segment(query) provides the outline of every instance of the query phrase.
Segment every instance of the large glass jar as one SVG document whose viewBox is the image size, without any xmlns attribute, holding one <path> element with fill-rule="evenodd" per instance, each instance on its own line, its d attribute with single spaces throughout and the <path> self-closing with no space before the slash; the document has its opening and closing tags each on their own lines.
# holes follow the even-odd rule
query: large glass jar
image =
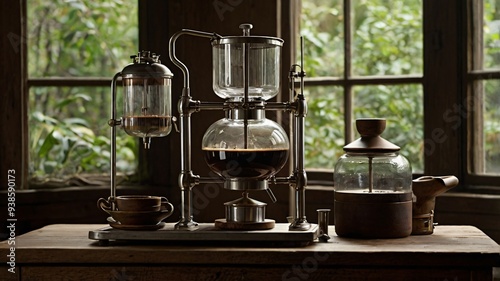
<svg viewBox="0 0 500 281">
<path fill-rule="evenodd" d="M 335 189 L 337 192 L 366 193 L 411 193 L 411 165 L 405 157 L 396 152 L 376 153 L 377 154 L 362 153 L 346 152 L 346 154 L 342 155 L 335 166 Z"/>
<path fill-rule="evenodd" d="M 404 237 L 411 234 L 412 226 L 412 176 L 411 165 L 405 157 L 399 154 L 399 147 L 380 137 L 386 125 L 385 119 L 358 119 L 355 124 L 362 137 L 344 147 L 345 155 L 341 156 L 335 166 L 334 179 L 335 200 L 334 205 L 335 228 L 338 236 L 372 238 L 387 238 Z"/>
</svg>

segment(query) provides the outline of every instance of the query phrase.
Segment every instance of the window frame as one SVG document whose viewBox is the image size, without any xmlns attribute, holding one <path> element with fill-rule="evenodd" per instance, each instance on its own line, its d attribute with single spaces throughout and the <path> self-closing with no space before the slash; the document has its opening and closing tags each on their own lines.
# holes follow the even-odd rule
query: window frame
<svg viewBox="0 0 500 281">
<path fill-rule="evenodd" d="M 467 109 L 468 117 L 466 136 L 467 150 L 465 156 L 467 160 L 463 167 L 464 178 L 469 190 L 479 192 L 484 192 L 500 194 L 500 189 L 496 188 L 500 183 L 500 176 L 476 174 L 484 169 L 484 160 L 477 161 L 483 159 L 485 152 L 482 146 L 483 140 L 482 134 L 478 136 L 472 132 L 479 131 L 483 131 L 483 102 L 474 102 L 479 99 L 482 101 L 483 90 L 482 86 L 476 86 L 476 82 L 500 79 L 500 70 L 493 69 L 477 70 L 478 67 L 482 65 L 483 57 L 483 13 L 484 3 L 480 0 L 466 0 L 464 4 L 465 10 L 463 14 L 464 18 L 463 29 L 466 33 L 466 39 L 462 47 L 467 58 L 462 74 L 463 79 L 464 99 L 463 107 Z M 481 28 L 475 29 L 476 25 Z"/>
<path fill-rule="evenodd" d="M 470 53 L 470 35 L 468 21 L 470 17 L 470 6 L 477 0 L 445 0 L 441 1 L 423 0 L 424 64 L 423 77 L 408 77 L 398 81 L 402 77 L 392 77 L 384 82 L 393 83 L 397 81 L 423 84 L 424 94 L 424 140 L 428 146 L 432 143 L 432 151 L 426 152 L 424 159 L 424 175 L 456 175 L 460 180 L 464 190 L 476 192 L 500 192 L 496 186 L 500 186 L 500 177 L 468 175 L 467 161 L 472 145 L 470 131 L 475 127 L 469 116 L 456 127 L 446 121 L 443 115 L 446 111 L 452 110 L 453 105 L 466 106 L 471 94 L 470 81 L 479 77 L 500 78 L 500 73 L 482 72 L 468 72 Z M 0 68 L 0 82 L 7 86 L 3 96 L 7 102 L 2 102 L 0 108 L 0 118 L 9 122 L 2 122 L 0 144 L 2 156 L 0 163 L 0 172 L 2 172 L 3 182 L 7 182 L 7 170 L 17 170 L 16 184 L 20 188 L 27 188 L 28 154 L 27 113 L 28 87 L 48 83 L 40 80 L 32 80 L 28 82 L 26 74 L 26 32 L 24 19 L 26 15 L 26 0 L 0 2 L 0 10 L 10 12 L 3 15 L 0 27 L 0 36 L 10 40 L 2 40 L 2 50 L 5 50 L 4 56 L 5 66 Z M 151 27 L 157 26 L 158 22 L 155 18 L 155 5 L 169 5 L 164 1 L 140 1 L 139 18 L 139 34 L 140 48 L 147 48 L 151 46 L 168 46 L 168 38 L 154 35 L 160 32 Z M 378 77 L 351 77 L 349 82 L 334 79 L 310 80 L 305 85 L 347 84 L 352 83 L 373 83 Z M 277 1 L 285 12 L 287 5 L 292 16 L 283 13 L 282 28 L 290 27 L 290 17 L 293 18 L 294 4 L 286 5 L 282 1 Z M 310 184 L 314 184 L 314 180 L 322 181 L 332 174 L 322 172 L 309 172 Z M 109 85 L 107 80 L 85 81 L 102 85 Z M 62 81 L 59 83 L 80 83 L 81 81 Z M 174 141 L 169 143 L 168 148 L 177 145 Z M 164 173 L 165 167 L 156 173 Z"/>
<path fill-rule="evenodd" d="M 2 121 L 0 127 L 0 153 L 2 156 L 0 162 L 0 167 L 2 183 L 8 183 L 8 175 L 12 170 L 15 177 L 16 189 L 22 189 L 27 185 L 28 159 L 28 141 L 27 134 L 28 130 L 27 109 L 28 102 L 26 77 L 27 73 L 26 56 L 26 29 L 22 20 L 26 17 L 26 0 L 18 0 L 16 1 L 4 1 L 0 3 L 0 11 L 9 11 L 3 14 L 0 20 L 0 36 L 5 39 L 0 41 L 0 45 L 3 52 L 3 60 L 4 62 L 0 68 L 0 83 L 6 86 L 3 92 L 4 98 L 0 106 L 0 117 Z M 1 189 L 7 189 L 7 185 L 3 184 Z"/>
<path fill-rule="evenodd" d="M 350 98 L 349 87 L 358 83 L 363 84 L 375 84 L 379 82 L 391 84 L 402 83 L 422 83 L 424 90 L 424 175 L 456 175 L 462 183 L 454 190 L 477 193 L 500 194 L 500 176 L 482 175 L 473 174 L 470 167 L 478 164 L 473 161 L 473 156 L 484 152 L 478 149 L 481 139 L 471 137 L 474 131 L 482 128 L 482 118 L 476 113 L 481 112 L 480 103 L 468 103 L 472 99 L 477 98 L 474 93 L 474 81 L 485 79 L 500 79 L 500 71 L 489 70 L 477 71 L 472 69 L 472 59 L 474 55 L 474 36 L 480 36 L 472 31 L 471 25 L 473 6 L 481 5 L 481 0 L 437 1 L 423 0 L 424 61 L 423 76 L 388 77 L 387 81 L 373 77 L 350 77 L 347 71 L 343 78 L 334 78 L 330 77 L 309 79 L 305 85 L 318 86 L 335 85 L 347 88 L 344 100 L 347 112 L 352 102 Z M 310 182 L 320 184 L 331 183 L 333 173 L 326 171 L 313 171 L 308 173 Z M 345 133 L 347 142 L 352 139 L 353 131 L 351 126 L 346 126 Z M 456 108 L 467 108 L 467 117 L 463 117 L 462 112 L 456 112 Z M 460 118 L 457 124 L 450 121 L 451 113 Z M 344 124 L 352 124 L 352 117 L 346 114 Z M 348 7 L 344 7 L 344 13 L 348 15 L 347 11 Z M 350 32 L 347 26 L 343 32 Z M 349 47 L 344 52 L 349 53 Z M 347 41 L 346 46 L 351 46 Z M 345 0 L 348 4 L 351 0 Z M 346 58 L 345 63 L 350 62 Z"/>
<path fill-rule="evenodd" d="M 326 76 L 318 77 L 306 77 L 304 83 L 306 88 L 309 86 L 341 86 L 343 90 L 344 115 L 344 141 L 346 145 L 354 140 L 355 132 L 353 114 L 353 87 L 358 86 L 389 85 L 401 85 L 418 84 L 423 86 L 425 82 L 423 74 L 395 75 L 386 75 L 382 76 L 376 75 L 372 75 L 360 76 L 352 74 L 352 30 L 352 17 L 351 4 L 353 0 L 343 0 L 343 8 L 344 22 L 350 24 L 344 24 L 343 33 L 345 34 L 343 43 L 344 51 L 343 76 L 335 77 Z M 333 186 L 333 171 L 331 170 L 316 168 L 307 168 L 309 186 Z M 299 0 L 294 11 L 296 13 L 295 20 L 300 23 L 300 2 L 308 0 Z M 305 65 L 305 70 L 307 73 L 307 65 Z M 299 34 L 298 29 L 294 34 Z"/>
<path fill-rule="evenodd" d="M 57 76 L 57 74 L 52 76 L 47 76 L 35 74 L 27 74 L 26 79 L 28 93 L 26 94 L 28 99 L 32 98 L 33 91 L 45 88 L 59 89 L 66 88 L 82 87 L 83 88 L 101 88 L 98 94 L 102 94 L 111 100 L 110 87 L 114 74 L 120 69 L 114 69 L 112 74 L 102 75 L 98 73 L 89 73 L 84 76 Z M 42 188 L 52 185 L 53 182 L 57 187 L 60 179 L 55 179 L 50 175 L 41 176 L 41 177 L 30 175 L 27 182 L 30 186 L 29 188 L 37 188 L 38 185 Z M 102 175 L 97 172 L 89 172 L 89 174 L 81 173 L 76 177 L 84 179 L 81 184 L 84 184 L 86 178 L 89 182 L 98 182 L 97 179 L 103 180 L 103 184 L 109 180 L 109 175 Z M 33 15 L 29 13 L 31 1 L 25 0 L 26 9 L 25 22 L 27 24 L 31 22 L 37 22 L 36 13 L 33 14 L 36 18 L 28 18 Z M 136 45 L 124 59 L 128 59 L 128 55 L 133 55 L 138 49 L 138 39 L 139 35 L 137 29 L 135 44 Z M 104 117 L 110 118 L 110 111 L 104 109 L 99 116 L 105 115 Z M 130 16 L 127 21 L 138 29 L 138 22 L 130 19 Z M 99 109 L 103 108 L 107 109 L 111 108 L 111 104 L 105 104 L 107 103 L 99 105 Z M 28 120 L 32 117 L 29 111 L 32 110 L 33 103 L 28 105 Z M 27 59 L 28 63 L 31 56 L 29 46 L 27 46 Z M 108 133 L 109 127 L 105 125 L 105 119 L 99 119 L 103 121 L 98 124 L 108 128 Z M 27 44 L 34 42 L 32 38 L 27 38 Z M 108 19 L 116 18 L 116 15 L 109 14 Z M 131 2 L 129 4 L 138 6 L 139 2 L 136 0 L 135 3 Z M 71 175 L 64 173 L 65 178 L 66 177 L 76 178 Z M 129 176 L 136 177 L 138 171 L 134 170 L 134 174 Z M 91 89 L 88 91 L 93 92 L 92 99 L 95 97 L 95 92 Z M 50 29 L 46 26 L 42 26 L 41 30 Z M 95 110 L 97 106 L 93 100 L 94 106 L 90 107 Z M 30 162 L 35 162 L 39 159 L 29 159 Z M 56 4 L 53 8 L 57 8 L 62 5 Z M 41 7 L 31 7 L 31 9 L 36 9 Z M 75 156 L 69 155 L 70 160 Z M 97 180 L 94 181 L 89 179 L 90 177 Z M 137 20 L 138 20 L 138 13 L 136 13 Z M 55 100 L 49 97 L 48 100 Z M 116 106 L 120 109 L 120 104 Z M 30 145 L 33 140 L 29 140 Z M 103 172 L 109 171 L 109 167 L 108 169 Z M 39 24 L 43 25 L 43 21 Z M 27 26 L 23 27 L 27 30 Z M 107 133 L 106 137 L 110 137 Z M 101 2 L 102 4 L 106 2 Z M 127 64 L 121 66 L 123 67 Z"/>
</svg>

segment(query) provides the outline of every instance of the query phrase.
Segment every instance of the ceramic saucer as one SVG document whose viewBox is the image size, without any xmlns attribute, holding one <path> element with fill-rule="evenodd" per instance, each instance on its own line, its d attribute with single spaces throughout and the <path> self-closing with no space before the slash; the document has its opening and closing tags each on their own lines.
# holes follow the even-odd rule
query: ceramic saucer
<svg viewBox="0 0 500 281">
<path fill-rule="evenodd" d="M 173 213 L 169 210 L 165 210 L 149 212 L 141 212 L 119 211 L 112 211 L 110 210 L 106 213 L 110 214 L 113 219 L 117 222 L 119 222 L 124 225 L 155 225 L 171 215 Z"/>
<path fill-rule="evenodd" d="M 116 229 L 125 230 L 157 230 L 164 227 L 165 223 L 163 222 L 159 222 L 158 224 L 148 225 L 126 225 L 116 221 L 111 217 L 108 217 L 107 220 L 110 226 Z"/>
</svg>

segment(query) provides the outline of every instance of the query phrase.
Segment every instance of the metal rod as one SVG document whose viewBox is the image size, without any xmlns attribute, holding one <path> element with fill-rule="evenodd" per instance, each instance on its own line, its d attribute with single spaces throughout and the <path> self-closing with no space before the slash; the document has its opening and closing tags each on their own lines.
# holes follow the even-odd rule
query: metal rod
<svg viewBox="0 0 500 281">
<path fill-rule="evenodd" d="M 307 184 L 307 177 L 304 165 L 304 136 L 305 118 L 307 114 L 307 105 L 304 96 L 304 78 L 306 75 L 303 69 L 304 45 L 303 37 L 301 37 L 301 59 L 300 72 L 297 74 L 291 73 L 292 77 L 296 75 L 300 78 L 300 90 L 299 94 L 295 95 L 293 79 L 290 83 L 292 88 L 291 99 L 293 96 L 295 107 L 294 118 L 292 119 L 294 131 L 294 138 L 293 160 L 294 173 L 293 173 L 295 189 L 295 219 L 289 227 L 290 230 L 308 230 L 311 226 L 309 222 L 307 221 L 305 211 L 305 191 Z"/>
<path fill-rule="evenodd" d="M 277 184 L 275 185 L 284 184 L 289 184 L 293 183 L 293 181 L 292 177 L 272 177 L 269 181 L 270 184 Z"/>
<path fill-rule="evenodd" d="M 179 186 L 181 190 L 181 217 L 179 222 L 175 226 L 176 229 L 189 229 L 196 228 L 198 224 L 193 221 L 192 206 L 192 188 L 195 184 L 193 180 L 194 176 L 191 169 L 191 111 L 189 108 L 190 100 L 189 89 L 185 88 L 179 105 L 180 117 L 180 123 L 181 131 L 180 129 L 181 145 L 181 172 L 179 176 Z"/>
<path fill-rule="evenodd" d="M 221 110 L 225 109 L 226 105 L 222 102 L 197 102 L 197 108 L 195 108 L 199 111 L 204 110 Z"/>
<path fill-rule="evenodd" d="M 304 87 L 304 79 L 305 75 L 304 68 L 304 46 L 305 48 L 304 37 L 302 36 L 300 37 L 301 53 L 301 61 L 300 65 L 301 69 L 300 82 L 300 94 L 303 95 Z"/>
<path fill-rule="evenodd" d="M 290 161 L 290 165 L 291 175 L 286 178 L 275 178 L 276 183 L 286 180 L 286 182 L 289 186 L 289 215 L 288 220 L 290 223 L 289 229 L 297 219 L 297 211 L 296 194 L 295 190 L 296 186 L 295 181 L 295 154 L 292 150 Z M 291 67 L 289 74 L 289 101 L 293 101 L 295 97 L 295 79 L 297 75 L 296 70 L 297 65 L 293 64 Z M 290 128 L 290 140 L 292 141 L 292 145 L 295 145 L 295 126 L 294 122 L 295 118 L 293 113 L 297 108 L 296 104 L 293 102 L 294 106 L 289 115 L 290 121 L 291 119 L 289 130 Z"/>
<path fill-rule="evenodd" d="M 117 72 L 112 79 L 111 88 L 112 101 L 111 106 L 111 118 L 108 123 L 111 128 L 111 155 L 110 159 L 111 173 L 110 177 L 111 185 L 110 200 L 112 210 L 115 210 L 114 198 L 116 197 L 116 127 L 117 123 L 116 116 L 116 81 L 122 74 L 121 72 Z"/>
<path fill-rule="evenodd" d="M 186 88 L 181 99 L 179 107 L 180 120 L 180 124 L 181 132 L 180 130 L 181 144 L 181 172 L 186 172 L 191 171 L 191 112 L 189 108 L 189 102 L 190 98 L 191 98 L 187 89 Z"/>
<path fill-rule="evenodd" d="M 298 177 L 296 189 L 297 215 L 297 219 L 300 220 L 300 229 L 309 229 L 310 225 L 306 220 L 305 209 L 305 188 L 307 184 L 307 180 L 304 165 L 304 128 L 305 124 L 304 120 L 307 113 L 307 107 L 303 93 L 304 89 L 304 80 L 305 74 L 303 66 L 304 66 L 304 38 L 300 37 L 301 49 L 301 70 L 299 74 L 300 82 L 300 91 L 296 98 L 298 110 L 296 112 L 294 120 L 295 128 L 295 162 L 296 175 Z"/>
<path fill-rule="evenodd" d="M 266 110 L 291 110 L 292 108 L 292 104 L 291 106 L 290 102 L 266 102 L 265 107 Z"/>
<path fill-rule="evenodd" d="M 183 35 L 190 35 L 199 37 L 212 38 L 221 38 L 221 36 L 215 33 L 211 33 L 194 30 L 186 29 L 182 29 L 174 34 L 169 41 L 169 56 L 171 60 L 177 67 L 181 69 L 184 79 L 184 88 L 189 88 L 190 84 L 189 79 L 189 71 L 185 64 L 180 61 L 176 56 L 176 42 L 179 37 Z"/>
<path fill-rule="evenodd" d="M 248 43 L 243 43 L 244 57 L 244 67 L 243 65 L 244 73 L 244 102 L 243 106 L 244 110 L 244 149 L 248 149 L 248 123 L 249 91 L 249 48 L 247 44 Z"/>
<path fill-rule="evenodd" d="M 295 118 L 295 149 L 296 153 L 295 157 L 296 173 L 299 177 L 304 177 L 303 180 L 297 181 L 296 191 L 297 209 L 297 218 L 306 218 L 305 211 L 305 188 L 307 184 L 305 176 L 304 161 L 304 119 L 305 115 L 301 113 L 300 117 L 298 114 Z"/>
<path fill-rule="evenodd" d="M 200 179 L 199 177 L 199 183 L 202 184 L 223 184 L 224 182 L 224 180 L 220 178 L 205 177 L 201 177 Z"/>
<path fill-rule="evenodd" d="M 180 68 L 183 74 L 184 81 L 182 94 L 178 104 L 180 118 L 181 156 L 181 172 L 178 180 L 181 191 L 181 216 L 180 220 L 175 226 L 176 229 L 194 229 L 198 227 L 197 223 L 193 221 L 192 202 L 192 188 L 199 183 L 199 176 L 195 176 L 192 171 L 191 166 L 191 114 L 199 109 L 200 102 L 194 102 L 191 98 L 190 92 L 189 71 L 185 64 L 180 61 L 176 56 L 176 50 L 175 48 L 177 39 L 182 35 L 189 35 L 213 39 L 221 37 L 215 33 L 210 33 L 199 31 L 186 29 L 182 29 L 171 37 L 169 41 L 169 56 L 171 60 L 176 66 Z"/>
<path fill-rule="evenodd" d="M 369 164 L 368 169 L 369 169 L 368 172 L 369 177 L 368 181 L 369 189 L 369 193 L 372 193 L 373 191 L 373 156 L 368 156 L 369 161 L 368 166 Z"/>
</svg>

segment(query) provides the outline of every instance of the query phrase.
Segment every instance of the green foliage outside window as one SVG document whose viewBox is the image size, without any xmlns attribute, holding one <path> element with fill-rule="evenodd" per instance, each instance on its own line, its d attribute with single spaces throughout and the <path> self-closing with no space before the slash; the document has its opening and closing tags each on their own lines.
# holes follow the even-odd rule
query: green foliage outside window
<svg viewBox="0 0 500 281">
<path fill-rule="evenodd" d="M 500 174 L 500 111 L 497 109 L 500 108 L 500 93 L 498 89 L 500 85 L 499 80 L 488 80 L 486 81 L 480 81 L 476 83 L 476 89 L 484 90 L 484 97 L 483 134 L 482 134 L 484 149 L 484 173 L 489 174 Z M 482 69 L 492 69 L 496 70 L 500 69 L 500 2 L 495 0 L 484 1 L 484 15 L 483 19 L 484 23 L 483 30 L 483 60 L 482 64 L 477 62 L 477 68 Z"/>
<path fill-rule="evenodd" d="M 409 0 L 399 1 L 375 0 L 353 0 L 352 5 L 352 18 L 351 27 L 352 31 L 351 48 L 352 76 L 422 74 L 423 64 L 422 1 Z M 365 117 L 378 117 L 387 119 L 387 128 L 382 136 L 401 147 L 401 153 L 409 159 L 415 172 L 423 171 L 423 94 L 421 85 L 397 85 L 391 86 L 382 85 L 378 86 L 353 86 L 353 119 Z M 302 2 L 301 34 L 306 38 L 305 67 L 309 77 L 329 76 L 342 78 L 344 74 L 344 27 L 343 0 L 308 0 Z M 306 97 L 308 101 L 308 116 L 306 120 L 306 167 L 311 168 L 322 168 L 333 169 L 338 157 L 343 154 L 344 138 L 344 112 L 343 103 L 344 95 L 342 87 L 311 87 L 306 89 Z"/>
<path fill-rule="evenodd" d="M 28 0 L 28 70 L 30 78 L 49 77 L 111 77 L 129 63 L 129 56 L 137 52 L 138 40 L 138 31 L 137 0 L 114 0 L 98 1 L 88 0 L 68 1 Z M 48 178 L 62 179 L 82 173 L 109 173 L 110 144 L 108 120 L 110 116 L 111 97 L 109 87 L 30 87 L 29 111 L 30 155 L 30 173 L 33 182 Z M 137 152 L 137 139 L 118 137 L 118 169 L 125 173 L 135 172 Z"/>
<path fill-rule="evenodd" d="M 399 1 L 381 0 L 351 0 L 352 30 L 352 76 L 422 74 L 423 62 L 422 1 L 408 0 Z M 388 127 L 382 136 L 401 147 L 401 153 L 410 160 L 414 172 L 422 172 L 424 151 L 423 128 L 423 90 L 421 85 L 383 86 L 354 86 L 353 109 L 354 118 L 367 117 L 385 117 L 388 121 Z M 306 37 L 306 70 L 309 77 L 320 76 L 342 77 L 344 73 L 344 20 L 342 0 L 307 0 L 302 2 L 301 34 Z M 307 91 L 309 114 L 306 120 L 306 165 L 310 168 L 325 168 L 332 169 L 338 157 L 343 153 L 344 137 L 343 133 L 344 127 L 343 89 L 339 87 L 311 87 Z M 478 173 L 493 174 L 500 174 L 500 115 L 498 109 L 500 105 L 500 98 L 497 80 L 477 81 L 474 89 L 483 106 L 482 116 L 483 122 L 483 133 L 476 133 L 482 137 L 484 154 L 478 155 L 476 161 L 484 161 L 484 171 Z M 500 6 L 498 0 L 488 0 L 483 2 L 482 20 L 483 24 L 481 48 L 475 49 L 482 61 L 476 63 L 476 70 L 498 70 L 500 63 Z M 455 105 L 449 105 L 450 110 Z"/>
</svg>

